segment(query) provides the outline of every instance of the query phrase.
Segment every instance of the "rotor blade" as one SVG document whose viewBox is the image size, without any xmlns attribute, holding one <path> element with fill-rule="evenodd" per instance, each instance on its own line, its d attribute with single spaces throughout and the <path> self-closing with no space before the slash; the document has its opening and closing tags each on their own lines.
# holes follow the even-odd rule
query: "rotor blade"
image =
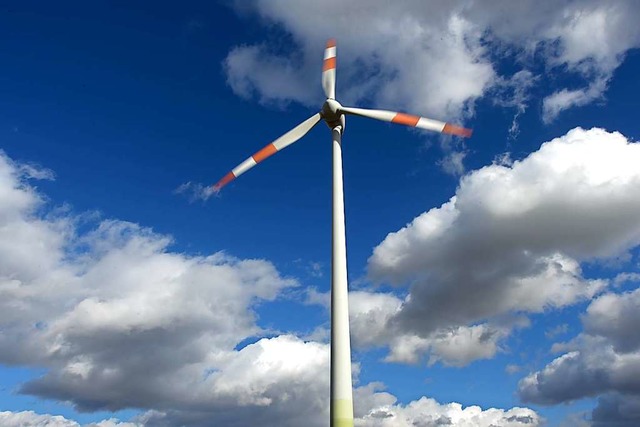
<svg viewBox="0 0 640 427">
<path fill-rule="evenodd" d="M 324 57 L 322 77 L 322 85 L 327 98 L 335 99 L 336 62 L 336 39 L 330 39 L 327 43 L 324 53 Z"/>
<path fill-rule="evenodd" d="M 292 144 L 301 138 L 320 121 L 321 115 L 317 113 L 274 141 L 263 148 L 240 164 L 225 176 L 217 183 L 213 187 L 214 191 L 218 191 L 225 185 L 270 156 Z"/>
<path fill-rule="evenodd" d="M 434 131 L 442 133 L 455 135 L 463 137 L 470 137 L 473 130 L 461 127 L 451 124 L 417 116 L 397 112 L 382 110 L 376 110 L 356 108 L 346 107 L 340 107 L 339 112 L 366 117 L 383 121 L 406 125 Z"/>
</svg>

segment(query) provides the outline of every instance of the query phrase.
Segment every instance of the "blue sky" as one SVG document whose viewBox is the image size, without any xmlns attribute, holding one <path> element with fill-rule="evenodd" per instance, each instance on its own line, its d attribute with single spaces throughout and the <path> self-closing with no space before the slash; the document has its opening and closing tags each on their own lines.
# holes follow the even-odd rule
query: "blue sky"
<svg viewBox="0 0 640 427">
<path fill-rule="evenodd" d="M 348 116 L 343 153 L 357 425 L 500 425 L 602 426 L 638 424 L 640 355 L 639 310 L 640 183 L 637 108 L 640 31 L 635 28 L 640 9 L 633 1 L 605 5 L 594 1 L 494 3 L 489 6 L 467 1 L 426 4 L 420 0 L 390 7 L 384 2 L 255 2 L 165 2 L 134 6 L 124 2 L 4 5 L 0 13 L 0 303 L 0 415 L 3 425 L 193 426 L 208 425 L 325 425 L 328 414 L 328 297 L 330 273 L 331 175 L 330 133 L 324 124 L 206 200 L 177 188 L 213 184 L 239 162 L 319 110 L 323 100 L 320 77 L 325 40 L 338 39 L 337 96 L 344 105 L 401 110 L 474 128 L 473 138 L 464 140 Z"/>
</svg>

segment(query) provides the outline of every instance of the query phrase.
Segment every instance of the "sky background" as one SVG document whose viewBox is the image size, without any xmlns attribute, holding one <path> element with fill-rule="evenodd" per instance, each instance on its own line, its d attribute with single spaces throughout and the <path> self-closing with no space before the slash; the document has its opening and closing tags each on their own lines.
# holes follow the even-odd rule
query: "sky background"
<svg viewBox="0 0 640 427">
<path fill-rule="evenodd" d="M 318 111 L 324 101 L 320 81 L 323 51 L 327 38 L 337 38 L 337 97 L 344 105 L 404 111 L 473 128 L 473 137 L 466 140 L 348 116 L 343 151 L 356 426 L 635 426 L 640 424 L 640 259 L 640 157 L 638 107 L 640 56 L 640 5 L 634 1 L 496 1 L 492 2 L 252 1 L 231 2 L 7 2 L 0 4 L 0 422 L 4 426 L 248 426 L 322 426 L 328 420 L 331 191 L 331 134 L 322 122 L 298 142 L 207 198 L 202 191 L 251 154 Z"/>
</svg>

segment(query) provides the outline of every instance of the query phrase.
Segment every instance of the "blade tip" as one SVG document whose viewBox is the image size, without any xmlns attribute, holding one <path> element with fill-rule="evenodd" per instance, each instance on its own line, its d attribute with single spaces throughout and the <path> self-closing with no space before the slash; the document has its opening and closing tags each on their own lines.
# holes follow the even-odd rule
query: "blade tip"
<svg viewBox="0 0 640 427">
<path fill-rule="evenodd" d="M 235 174 L 232 172 L 230 172 L 226 175 L 219 181 L 214 185 L 211 188 L 215 193 L 219 193 L 221 189 L 231 181 L 236 178 Z"/>
<path fill-rule="evenodd" d="M 330 38 L 327 42 L 327 43 L 326 47 L 329 48 L 335 47 L 336 45 L 336 39 L 334 38 Z"/>
<path fill-rule="evenodd" d="M 473 129 L 461 128 L 461 131 L 459 135 L 460 136 L 467 138 L 470 138 L 472 135 L 473 133 Z"/>
<path fill-rule="evenodd" d="M 473 130 L 471 129 L 465 128 L 447 123 L 444 127 L 442 132 L 445 133 L 454 135 L 467 138 L 471 137 Z"/>
</svg>

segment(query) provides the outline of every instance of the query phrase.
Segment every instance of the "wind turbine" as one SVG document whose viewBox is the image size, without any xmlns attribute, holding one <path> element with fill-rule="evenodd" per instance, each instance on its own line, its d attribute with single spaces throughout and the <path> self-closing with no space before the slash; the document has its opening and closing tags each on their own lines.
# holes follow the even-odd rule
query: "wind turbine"
<svg viewBox="0 0 640 427">
<path fill-rule="evenodd" d="M 341 139 L 345 126 L 345 115 L 355 115 L 465 137 L 471 137 L 471 130 L 447 123 L 398 112 L 347 107 L 342 106 L 335 98 L 336 62 L 336 41 L 332 39 L 327 42 L 324 54 L 322 85 L 327 98 L 320 111 L 291 130 L 269 144 L 241 163 L 212 187 L 217 192 L 225 185 L 272 155 L 299 140 L 322 119 L 331 128 L 333 147 L 333 188 L 332 233 L 331 290 L 331 358 L 330 427 L 353 427 L 353 410 L 350 342 L 348 312 L 348 298 L 345 229 Z"/>
</svg>

